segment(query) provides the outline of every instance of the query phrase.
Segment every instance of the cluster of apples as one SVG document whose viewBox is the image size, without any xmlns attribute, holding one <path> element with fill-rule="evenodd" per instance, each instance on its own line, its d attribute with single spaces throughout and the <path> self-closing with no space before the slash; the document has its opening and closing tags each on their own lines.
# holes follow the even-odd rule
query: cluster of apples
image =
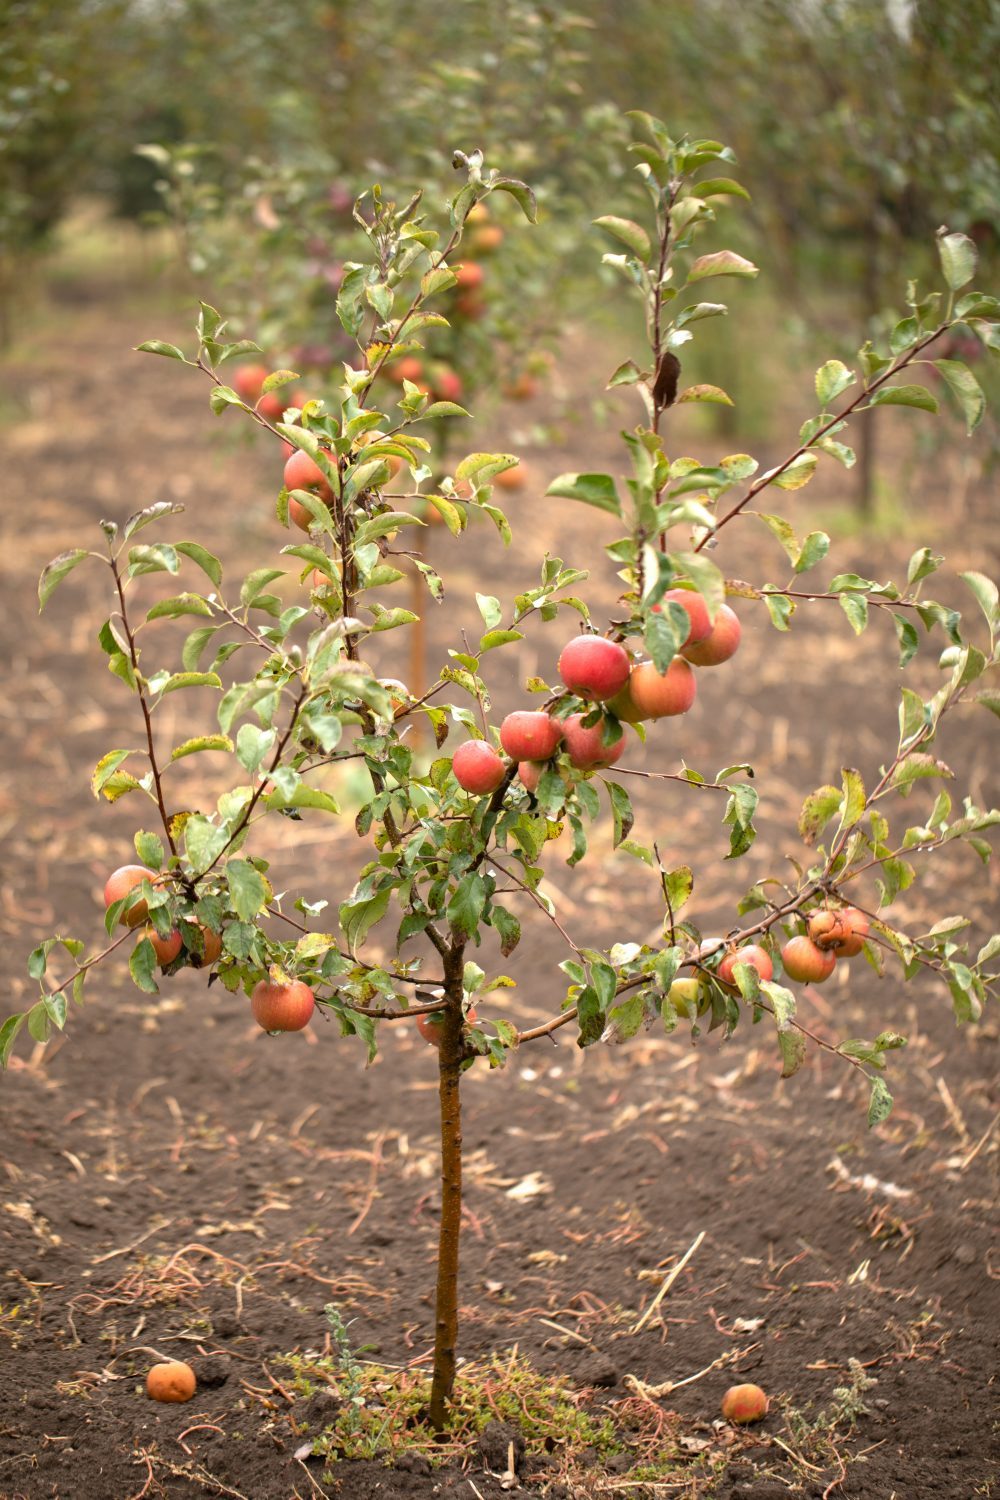
<svg viewBox="0 0 1000 1500">
<path fill-rule="evenodd" d="M 870 930 L 869 919 L 858 908 L 848 906 L 841 908 L 817 908 L 807 917 L 807 931 L 789 939 L 780 950 L 785 976 L 797 982 L 822 983 L 833 973 L 838 957 L 854 957 L 861 953 Z M 761 981 L 773 979 L 774 965 L 770 954 L 761 944 L 748 944 L 726 951 L 714 972 L 721 983 L 735 990 L 735 966 L 740 963 L 755 969 Z M 686 1014 L 687 1002 L 698 997 L 699 980 L 675 980 L 676 993 L 671 988 L 671 997 Z M 718 940 L 710 940 L 702 946 L 702 953 L 707 956 L 719 948 Z"/>
<path fill-rule="evenodd" d="M 567 644 L 559 657 L 558 670 L 566 689 L 588 702 L 601 704 L 621 722 L 631 724 L 685 713 L 692 707 L 696 692 L 696 675 L 691 666 L 715 666 L 729 660 L 739 647 L 741 631 L 738 617 L 728 605 L 722 604 L 713 623 L 702 595 L 690 589 L 676 588 L 667 592 L 663 602 L 678 602 L 688 614 L 691 629 L 680 651 L 662 674 L 652 661 L 634 665 L 624 645 L 602 636 L 581 633 Z M 536 789 L 546 762 L 562 747 L 574 769 L 591 770 L 613 766 L 625 749 L 624 733 L 613 746 L 603 743 L 602 724 L 584 726 L 585 714 L 576 713 L 561 721 L 545 711 L 515 711 L 505 718 L 500 729 L 500 744 L 510 760 L 518 763 L 518 776 L 530 792 Z M 507 775 L 507 763 L 487 741 L 473 740 L 461 744 L 453 755 L 452 768 L 460 787 L 478 796 L 494 792 Z"/>
<path fill-rule="evenodd" d="M 251 1009 L 256 1022 L 267 1032 L 302 1030 L 308 1023 L 316 1006 L 312 989 L 300 980 L 283 983 L 269 979 L 258 982 L 251 995 Z M 181 932 L 176 928 L 164 939 L 147 920 L 149 914 L 146 899 L 139 899 L 120 915 L 120 923 L 132 929 L 146 923 L 140 936 L 148 939 L 152 945 L 160 968 L 165 969 L 179 957 L 184 946 Z M 155 886 L 164 878 L 142 865 L 125 865 L 112 872 L 103 888 L 105 909 L 122 900 L 146 880 Z M 199 924 L 203 942 L 203 952 L 188 951 L 188 961 L 194 968 L 211 967 L 222 955 L 222 937 L 211 929 Z"/>
</svg>

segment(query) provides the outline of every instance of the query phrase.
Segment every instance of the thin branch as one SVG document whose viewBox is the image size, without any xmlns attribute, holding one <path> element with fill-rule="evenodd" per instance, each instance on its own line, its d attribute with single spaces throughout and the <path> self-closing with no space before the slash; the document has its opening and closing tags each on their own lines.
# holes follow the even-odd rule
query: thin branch
<svg viewBox="0 0 1000 1500">
<path fill-rule="evenodd" d="M 178 852 L 164 798 L 161 780 L 161 774 L 156 754 L 150 708 L 147 702 L 143 679 L 140 672 L 138 653 L 133 632 L 129 623 L 123 583 L 119 569 L 117 556 L 111 555 L 110 564 L 119 600 L 119 611 L 122 627 L 128 643 L 130 659 L 145 726 L 147 742 L 147 754 L 151 768 L 160 817 L 171 853 L 176 856 Z"/>
</svg>

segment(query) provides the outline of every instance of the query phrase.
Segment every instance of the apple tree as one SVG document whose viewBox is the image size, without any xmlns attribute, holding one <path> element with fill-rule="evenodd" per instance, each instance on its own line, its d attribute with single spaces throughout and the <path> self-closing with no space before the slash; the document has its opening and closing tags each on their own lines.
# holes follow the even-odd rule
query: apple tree
<svg viewBox="0 0 1000 1500">
<path fill-rule="evenodd" d="M 369 250 L 344 276 L 337 305 L 357 348 L 324 398 L 265 416 L 262 398 L 286 390 L 289 372 L 270 372 L 253 402 L 226 381 L 231 361 L 250 350 L 205 303 L 189 350 L 153 340 L 140 347 L 204 378 L 213 412 L 253 424 L 292 450 L 275 522 L 293 526 L 280 569 L 266 561 L 231 587 L 220 559 L 178 531 L 179 505 L 163 502 L 102 525 L 103 547 L 63 553 L 41 575 L 40 604 L 84 561 L 106 568 L 111 608 L 98 636 L 112 673 L 134 700 L 143 749 L 109 748 L 92 773 L 95 794 L 145 807 L 131 862 L 108 874 L 105 946 L 89 954 L 75 937 L 49 937 L 28 960 L 41 996 L 0 1030 L 4 1063 L 23 1025 L 37 1042 L 64 1026 L 96 966 L 125 956 L 138 989 L 152 994 L 184 967 L 203 968 L 273 1034 L 307 1026 L 318 1010 L 372 1059 L 382 1026 L 416 1020 L 434 1047 L 439 1081 L 442 1200 L 430 1417 L 443 1428 L 455 1374 L 462 1181 L 461 1079 L 471 1066 L 501 1068 L 513 1050 L 570 1027 L 583 1048 L 629 1039 L 647 1025 L 703 1030 L 771 1026 L 781 1074 L 794 1075 L 810 1046 L 824 1046 L 867 1080 L 871 1124 L 890 1113 L 886 1060 L 906 1039 L 888 1028 L 835 1044 L 814 1036 L 797 1016 L 796 987 L 858 960 L 910 979 L 926 968 L 938 975 L 960 1021 L 976 1020 L 1000 981 L 1000 935 L 976 949 L 961 915 L 909 932 L 892 909 L 936 850 L 962 842 L 985 862 L 999 815 L 941 786 L 951 773 L 937 751 L 957 710 L 970 703 L 1000 713 L 998 589 L 980 572 L 965 573 L 970 619 L 929 592 L 942 559 L 921 547 L 898 585 L 842 571 L 811 585 L 804 576 L 825 562 L 831 541 L 819 530 L 802 536 L 759 498 L 804 487 L 821 463 L 850 465 L 853 420 L 887 403 L 934 411 L 919 372 L 934 363 L 962 402 L 971 429 L 983 414 L 980 389 L 964 364 L 935 358 L 934 343 L 959 327 L 993 344 L 1000 303 L 973 288 L 975 246 L 960 233 L 939 235 L 940 288 L 911 289 L 885 349 L 865 343 L 852 366 L 829 358 L 815 372 L 815 406 L 783 460 L 763 472 L 749 455 L 670 458 L 662 434 L 671 407 L 727 399 L 723 390 L 683 382 L 684 347 L 727 311 L 716 286 L 753 280 L 757 267 L 727 247 L 704 249 L 720 199 L 740 197 L 730 150 L 713 140 L 674 138 L 656 118 L 637 114 L 633 158 L 649 204 L 645 222 L 608 213 L 596 222 L 614 246 L 604 259 L 644 307 L 647 349 L 609 377 L 636 394 L 639 422 L 622 436 L 629 474 L 562 473 L 547 492 L 613 516 L 621 534 L 606 550 L 622 586 L 614 619 L 594 620 L 580 591 L 587 572 L 555 557 L 540 557 L 538 580 L 511 599 L 476 595 L 484 626 L 477 642 L 458 641 L 425 691 L 379 676 L 369 659 L 380 633 L 412 631 L 416 613 L 395 601 L 411 555 L 433 602 L 442 584 L 417 542 L 429 507 L 460 537 L 474 518 L 510 535 L 493 487 L 514 456 L 473 450 L 432 485 L 427 428 L 465 413 L 387 370 L 441 324 L 475 210 L 504 194 L 533 220 L 533 192 L 469 152 L 455 154 L 463 179 L 442 226 L 417 197 L 400 206 L 375 189 L 358 216 Z M 874 781 L 845 766 L 839 784 L 819 786 L 803 804 L 794 877 L 755 880 L 723 937 L 705 937 L 687 912 L 696 872 L 667 864 L 636 823 L 626 781 L 637 736 L 656 748 L 664 719 L 696 709 L 699 673 L 732 670 L 744 611 L 765 610 L 777 631 L 793 629 L 799 599 L 822 601 L 858 636 L 875 617 L 890 617 L 902 667 L 929 651 L 941 670 L 933 693 L 902 687 L 896 736 Z M 560 853 L 574 871 L 586 860 L 589 825 L 609 818 L 615 846 L 645 866 L 663 914 L 660 940 L 621 939 L 603 951 L 573 937 L 542 886 L 547 860 Z M 322 877 L 336 912 L 313 890 L 295 898 L 254 846 L 261 820 L 341 817 L 330 776 L 347 760 L 364 769 L 371 789 L 355 818 L 359 868 L 346 879 L 340 855 Z M 522 918 L 537 915 L 565 940 L 564 997 L 552 1017 L 521 1031 L 504 1015 L 502 961 L 519 945 Z M 759 785 L 743 761 L 707 776 L 672 760 L 666 743 L 662 768 L 649 772 L 673 797 L 696 796 L 727 832 L 731 860 L 752 847 Z M 791 579 L 754 583 L 726 577 L 711 555 L 725 528 L 765 525 L 787 553 Z M 524 684 L 523 705 L 496 723 L 488 685 L 503 672 L 502 655 L 536 618 L 550 625 L 552 671 Z M 181 759 L 213 753 L 228 757 L 234 783 L 205 811 L 179 803 L 171 773 Z M 165 698 L 197 687 L 218 694 L 216 719 L 170 745 L 158 727 Z M 156 624 L 189 621 L 179 663 L 155 663 Z M 180 575 L 177 591 L 143 608 L 145 579 Z M 427 724 L 437 752 L 419 754 L 406 731 L 419 718 Z M 386 489 L 395 459 L 408 477 L 401 492 Z"/>
</svg>

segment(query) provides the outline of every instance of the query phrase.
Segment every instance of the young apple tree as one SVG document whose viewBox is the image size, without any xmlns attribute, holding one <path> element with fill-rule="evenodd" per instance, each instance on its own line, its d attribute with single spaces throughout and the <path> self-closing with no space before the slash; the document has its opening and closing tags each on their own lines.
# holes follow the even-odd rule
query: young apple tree
<svg viewBox="0 0 1000 1500">
<path fill-rule="evenodd" d="M 940 233 L 941 291 L 910 292 L 886 351 L 865 343 L 854 369 L 830 359 L 815 374 L 816 406 L 784 460 L 762 473 L 751 457 L 669 458 L 663 420 L 674 404 L 728 399 L 717 387 L 683 385 L 681 352 L 705 322 L 726 312 L 704 283 L 754 277 L 757 268 L 728 248 L 701 250 L 720 197 L 740 198 L 729 149 L 711 140 L 672 139 L 661 122 L 641 114 L 633 152 L 649 205 L 648 224 L 610 214 L 597 221 L 621 248 L 604 257 L 645 305 L 648 351 L 614 371 L 611 385 L 635 387 L 643 421 L 622 436 L 632 475 L 563 473 L 547 491 L 613 515 L 624 533 L 607 550 L 623 584 L 615 619 L 595 622 L 576 590 L 587 574 L 555 558 L 540 559 L 541 580 L 509 601 L 477 595 L 485 629 L 475 647 L 461 640 L 425 692 L 379 676 L 366 658 L 376 634 L 412 629 L 416 615 L 392 600 L 411 556 L 434 598 L 442 582 L 412 543 L 430 506 L 456 536 L 484 517 L 510 538 L 492 486 L 516 461 L 508 454 L 472 451 L 435 487 L 426 430 L 465 415 L 457 404 L 386 378 L 392 363 L 417 354 L 455 285 L 467 226 L 483 202 L 505 192 L 533 219 L 532 191 L 488 168 L 477 151 L 455 156 L 465 176 L 442 231 L 414 200 L 400 209 L 375 189 L 357 202 L 371 252 L 345 270 L 337 307 L 358 348 L 329 397 L 268 416 L 225 381 L 227 363 L 248 345 L 227 340 L 221 315 L 202 304 L 193 352 L 154 340 L 140 347 L 194 369 L 210 383 L 211 408 L 254 422 L 291 451 L 276 521 L 299 526 L 282 550 L 301 592 L 289 605 L 273 589 L 295 580 L 266 562 L 230 590 L 220 560 L 195 540 L 172 540 L 178 505 L 163 502 L 103 528 L 104 550 L 63 553 L 41 575 L 41 606 L 77 564 L 94 559 L 107 569 L 111 607 L 99 637 L 112 672 L 134 697 L 144 750 L 110 749 L 94 769 L 93 790 L 111 802 L 133 795 L 156 827 L 135 833 L 136 862 L 108 874 L 105 947 L 87 957 L 77 939 L 50 937 L 29 958 L 41 998 L 0 1030 L 4 1063 L 24 1022 L 37 1042 L 63 1026 L 93 967 L 124 951 L 136 986 L 150 994 L 184 966 L 207 969 L 271 1033 L 303 1028 L 318 1011 L 375 1056 L 380 1026 L 415 1020 L 436 1051 L 440 1098 L 441 1206 L 431 1418 L 443 1427 L 455 1376 L 462 1179 L 460 1079 L 471 1065 L 502 1066 L 511 1051 L 572 1026 L 581 1048 L 629 1038 L 646 1025 L 722 1028 L 773 1023 L 782 1074 L 794 1074 L 811 1044 L 828 1048 L 868 1079 L 873 1125 L 891 1110 L 884 1063 L 905 1038 L 891 1031 L 834 1044 L 812 1035 L 796 1017 L 796 984 L 823 980 L 857 955 L 910 979 L 925 967 L 941 977 L 960 1020 L 975 1020 L 998 983 L 999 936 L 970 953 L 961 916 L 920 933 L 903 931 L 891 908 L 934 850 L 961 840 L 987 861 L 987 832 L 1000 818 L 942 790 L 910 820 L 902 802 L 921 782 L 951 775 L 934 748 L 956 708 L 973 701 L 1000 712 L 1000 693 L 985 682 L 1000 652 L 997 588 L 977 571 L 963 575 L 975 608 L 971 624 L 925 592 L 942 559 L 920 548 L 899 586 L 843 572 L 811 590 L 799 580 L 826 557 L 830 538 L 817 530 L 802 538 L 757 497 L 804 486 L 822 460 L 851 465 L 848 423 L 882 404 L 935 409 L 916 371 L 932 360 L 976 426 L 984 405 L 974 377 L 960 362 L 934 359 L 933 343 L 960 324 L 996 349 L 1000 303 L 972 289 L 975 249 L 961 234 Z M 727 936 L 706 939 L 684 912 L 695 878 L 637 839 L 625 780 L 636 735 L 665 746 L 662 786 L 722 816 L 734 860 L 751 847 L 758 793 L 745 762 L 707 778 L 671 760 L 658 720 L 696 710 L 700 673 L 733 668 L 742 611 L 765 608 L 778 631 L 790 629 L 799 597 L 837 604 L 859 635 L 870 617 L 891 615 L 904 668 L 923 647 L 939 656 L 940 686 L 929 696 L 902 688 L 897 739 L 871 785 L 852 767 L 805 800 L 795 880 L 757 880 L 737 908 Z M 587 857 L 587 824 L 610 814 L 615 845 L 645 864 L 664 911 L 661 942 L 626 940 L 603 952 L 571 937 L 541 885 L 547 858 L 566 827 L 573 870 Z M 361 853 L 353 880 L 333 860 L 320 885 L 339 901 L 332 923 L 316 893 L 282 897 L 255 844 L 262 819 L 340 816 L 328 774 L 347 760 L 367 771 L 371 792 L 354 819 Z M 565 994 L 554 1016 L 520 1033 L 488 996 L 505 985 L 472 958 L 510 955 L 522 935 L 518 912 L 539 912 L 566 939 Z M 530 679 L 521 706 L 497 724 L 486 683 L 530 615 L 551 624 L 552 682 Z M 721 531 L 752 519 L 772 530 L 790 559 L 792 583 L 727 580 L 710 555 Z M 207 812 L 180 804 L 170 775 L 178 760 L 209 751 L 230 756 L 235 782 Z M 217 720 L 171 746 L 158 730 L 164 698 L 195 686 L 218 693 Z M 156 621 L 192 619 L 177 669 L 153 664 Z M 185 573 L 185 588 L 143 610 L 138 598 L 146 576 Z M 428 724 L 439 754 L 415 753 L 406 731 L 419 716 Z M 76 965 L 61 981 L 46 972 L 60 945 Z M 393 460 L 410 476 L 404 495 L 385 493 Z M 290 372 L 272 372 L 259 396 L 283 390 Z M 369 936 L 377 927 L 388 958 L 379 962 Z"/>
</svg>

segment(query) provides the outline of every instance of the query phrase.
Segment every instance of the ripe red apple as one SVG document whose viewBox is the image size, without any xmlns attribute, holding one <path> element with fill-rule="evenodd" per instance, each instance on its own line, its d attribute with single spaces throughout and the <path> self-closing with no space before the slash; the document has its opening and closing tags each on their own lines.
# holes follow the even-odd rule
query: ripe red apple
<svg viewBox="0 0 1000 1500">
<path fill-rule="evenodd" d="M 666 673 L 660 674 L 653 662 L 644 662 L 633 669 L 629 681 L 629 692 L 633 703 L 643 718 L 658 718 L 682 714 L 691 709 L 696 693 L 696 680 L 694 671 L 683 658 L 678 656 L 671 661 Z"/>
<path fill-rule="evenodd" d="M 485 311 L 485 304 L 481 296 L 474 290 L 460 291 L 455 301 L 455 309 L 463 317 L 472 323 L 481 319 Z"/>
<path fill-rule="evenodd" d="M 502 389 L 504 396 L 510 399 L 520 401 L 526 401 L 534 399 L 538 392 L 538 381 L 530 371 L 521 371 L 504 385 Z"/>
<path fill-rule="evenodd" d="M 543 762 L 521 761 L 518 766 L 518 775 L 521 782 L 526 789 L 533 794 L 536 792 L 545 766 Z"/>
<path fill-rule="evenodd" d="M 296 489 L 311 491 L 326 502 L 333 496 L 328 478 L 313 459 L 304 450 L 298 449 L 290 456 L 284 467 L 284 486 L 290 491 Z"/>
<path fill-rule="evenodd" d="M 389 373 L 401 383 L 405 380 L 418 383 L 424 376 L 424 364 L 418 357 L 411 355 L 400 359 L 389 366 Z"/>
<path fill-rule="evenodd" d="M 603 721 L 591 727 L 584 727 L 583 722 L 584 715 L 576 714 L 566 719 L 563 725 L 564 747 L 568 754 L 571 765 L 578 769 L 608 768 L 619 760 L 625 748 L 625 734 L 611 746 L 602 743 Z"/>
<path fill-rule="evenodd" d="M 315 1006 L 315 998 L 312 990 L 301 981 L 294 981 L 286 985 L 262 979 L 255 987 L 251 996 L 251 1006 L 254 1018 L 261 1027 L 268 1032 L 301 1030 L 307 1025 L 312 1016 Z"/>
<path fill-rule="evenodd" d="M 456 779 L 463 789 L 475 795 L 482 795 L 494 792 L 503 782 L 506 771 L 505 763 L 495 749 L 483 740 L 468 740 L 457 748 L 452 759 L 452 769 Z"/>
<path fill-rule="evenodd" d="M 144 880 L 148 880 L 152 883 L 158 883 L 159 877 L 147 867 L 138 865 L 127 865 L 117 869 L 109 876 L 104 889 L 104 902 L 106 909 L 111 907 L 114 903 L 123 899 Z M 139 900 L 121 915 L 120 922 L 130 927 L 135 927 L 146 921 L 148 916 L 148 906 L 146 900 Z"/>
<path fill-rule="evenodd" d="M 567 688 L 584 698 L 606 701 L 619 693 L 629 679 L 630 665 L 628 654 L 620 644 L 604 637 L 592 634 L 582 634 L 573 638 L 564 648 L 559 658 L 557 668 Z"/>
<path fill-rule="evenodd" d="M 619 692 L 605 704 L 607 709 L 615 715 L 620 721 L 633 724 L 641 722 L 647 717 L 639 708 L 632 697 L 631 688 L 631 673 L 630 678 Z"/>
<path fill-rule="evenodd" d="M 416 1027 L 423 1040 L 436 1047 L 440 1047 L 441 1041 L 442 1013 L 437 1011 L 419 1015 L 416 1019 Z M 477 1018 L 476 1008 L 471 1006 L 465 1016 L 465 1024 L 474 1024 Z"/>
<path fill-rule="evenodd" d="M 168 937 L 164 938 L 159 935 L 154 927 L 148 925 L 144 930 L 142 936 L 149 939 L 154 949 L 159 966 L 164 969 L 177 958 L 182 948 L 182 938 L 178 929 L 174 928 Z"/>
<path fill-rule="evenodd" d="M 758 944 L 748 944 L 734 951 L 727 952 L 717 967 L 717 974 L 721 982 L 727 985 L 734 985 L 734 968 L 737 963 L 742 963 L 755 969 L 761 980 L 768 981 L 773 978 L 773 963 L 768 952 Z"/>
<path fill-rule="evenodd" d="M 813 942 L 824 951 L 831 950 L 845 957 L 855 956 L 861 952 L 871 927 L 866 916 L 856 908 L 847 907 L 840 909 L 819 909 L 811 913 L 808 920 L 808 933 Z"/>
<path fill-rule="evenodd" d="M 190 1400 L 195 1393 L 197 1386 L 195 1373 L 190 1365 L 182 1361 L 170 1360 L 155 1364 L 148 1371 L 146 1381 L 146 1393 L 149 1398 L 156 1401 L 168 1403 L 181 1403 Z"/>
<path fill-rule="evenodd" d="M 254 404 L 260 396 L 262 385 L 270 372 L 263 364 L 252 363 L 237 367 L 232 373 L 231 386 L 246 403 Z"/>
<path fill-rule="evenodd" d="M 220 934 L 198 922 L 202 936 L 203 952 L 199 953 L 189 949 L 189 961 L 192 967 L 198 969 L 210 967 L 217 962 L 222 953 L 222 939 Z"/>
<path fill-rule="evenodd" d="M 768 1398 L 762 1389 L 754 1384 L 748 1383 L 731 1387 L 726 1391 L 721 1403 L 722 1416 L 728 1421 L 742 1425 L 763 1420 L 768 1410 Z"/>
<path fill-rule="evenodd" d="M 689 632 L 683 644 L 697 644 L 707 640 L 711 636 L 713 627 L 710 619 L 706 602 L 700 594 L 690 589 L 675 588 L 667 591 L 660 604 L 653 606 L 654 611 L 661 612 L 664 606 L 672 602 L 679 604 L 687 612 L 690 622 Z"/>
<path fill-rule="evenodd" d="M 516 711 L 506 716 L 500 727 L 500 742 L 507 755 L 518 761 L 545 761 L 553 755 L 563 736 L 563 729 L 559 722 L 544 711 Z"/>
<path fill-rule="evenodd" d="M 461 379 L 456 372 L 447 366 L 441 366 L 432 375 L 432 393 L 435 399 L 457 403 L 461 401 L 463 393 L 463 385 Z"/>
<path fill-rule="evenodd" d="M 822 951 L 809 936 L 799 935 L 790 939 L 781 949 L 781 957 L 785 972 L 789 978 L 800 982 L 821 983 L 830 977 L 836 965 L 836 953 Z"/>
<path fill-rule="evenodd" d="M 485 274 L 481 265 L 471 261 L 467 261 L 453 268 L 458 289 L 464 292 L 474 291 L 482 286 Z"/>
<path fill-rule="evenodd" d="M 719 610 L 710 634 L 705 640 L 687 644 L 683 649 L 683 656 L 693 664 L 704 667 L 718 665 L 730 659 L 739 647 L 741 636 L 741 628 L 738 616 L 728 605 L 723 604 Z"/>
<path fill-rule="evenodd" d="M 502 471 L 494 477 L 492 482 L 495 486 L 509 490 L 520 490 L 526 483 L 527 473 L 523 465 L 519 463 L 514 467 Z"/>
<path fill-rule="evenodd" d="M 297 404 L 297 399 L 286 385 L 280 392 L 274 391 L 266 393 L 260 397 L 256 404 L 257 411 L 269 422 L 276 422 L 281 420 L 287 407 L 291 405 Z"/>
<path fill-rule="evenodd" d="M 483 224 L 470 234 L 468 243 L 471 250 L 477 254 L 489 254 L 497 250 L 504 240 L 504 232 L 501 226 L 494 224 Z"/>
</svg>

